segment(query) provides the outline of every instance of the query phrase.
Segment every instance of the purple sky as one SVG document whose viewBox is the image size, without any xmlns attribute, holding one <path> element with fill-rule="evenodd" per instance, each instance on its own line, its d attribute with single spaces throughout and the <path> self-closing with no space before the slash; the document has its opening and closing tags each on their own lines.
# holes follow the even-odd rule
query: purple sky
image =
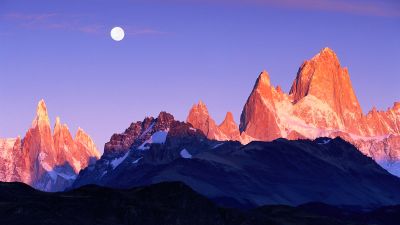
<svg viewBox="0 0 400 225">
<path fill-rule="evenodd" d="M 157 115 L 162 109 L 170 112 L 180 120 L 185 120 L 190 107 L 200 99 L 206 103 L 212 116 L 219 124 L 228 110 L 233 112 L 237 122 L 244 104 L 260 71 L 267 69 L 274 85 L 280 84 L 287 93 L 301 63 L 315 54 L 324 47 L 331 47 L 338 55 L 342 65 L 348 67 L 355 90 L 365 113 L 373 106 L 383 110 L 400 100 L 400 2 L 396 0 L 334 0 L 164 0 L 128 0 L 124 1 L 94 0 L 0 0 L 0 103 L 0 137 L 12 137 L 24 135 L 34 116 L 37 102 L 42 98 L 46 101 L 53 125 L 56 115 L 69 126 L 74 133 L 79 125 L 93 137 L 101 152 L 105 143 L 113 133 L 123 131 L 133 121 L 141 120 L 147 115 Z M 112 41 L 108 33 L 113 26 L 122 26 L 126 31 L 125 39 L 120 42 Z"/>
</svg>

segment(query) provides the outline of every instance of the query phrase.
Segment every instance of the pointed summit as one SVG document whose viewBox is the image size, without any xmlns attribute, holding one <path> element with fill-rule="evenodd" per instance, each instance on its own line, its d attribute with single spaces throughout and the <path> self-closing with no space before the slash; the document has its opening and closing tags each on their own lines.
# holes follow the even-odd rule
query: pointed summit
<svg viewBox="0 0 400 225">
<path fill-rule="evenodd" d="M 101 157 L 94 142 L 91 138 L 83 129 L 79 127 L 77 131 L 74 139 L 75 143 L 76 144 L 78 149 L 77 152 L 79 155 L 83 155 L 88 154 L 92 159 L 93 157 L 97 159 Z M 88 161 L 86 162 L 81 162 L 81 163 L 85 168 L 88 164 Z M 76 167 L 76 171 L 80 171 L 77 169 Z"/>
<path fill-rule="evenodd" d="M 393 109 L 396 111 L 400 111 L 400 102 L 394 102 Z"/>
<path fill-rule="evenodd" d="M 328 47 L 324 47 L 319 53 L 313 57 L 310 61 L 329 61 L 334 64 L 338 66 L 340 66 L 340 63 L 338 58 L 335 52 L 330 48 Z"/>
<path fill-rule="evenodd" d="M 226 122 L 224 123 L 229 123 L 234 122 L 234 118 L 232 112 L 227 112 L 224 120 L 223 123 Z"/>
<path fill-rule="evenodd" d="M 55 126 L 61 125 L 60 124 L 60 118 L 58 115 L 56 118 Z"/>
<path fill-rule="evenodd" d="M 273 95 L 273 91 L 274 87 L 272 87 L 268 73 L 264 70 L 259 76 L 250 95 L 247 100 L 242 112 L 240 120 L 240 131 L 244 131 L 248 135 L 255 139 L 262 140 L 273 140 L 277 138 L 281 135 L 277 122 L 275 104 L 275 100 Z"/>
<path fill-rule="evenodd" d="M 189 114 L 187 118 L 187 122 L 191 124 L 194 128 L 201 130 L 209 139 L 213 139 L 217 140 L 226 139 L 224 135 L 219 129 L 215 122 L 210 116 L 207 108 L 205 104 L 201 101 L 200 100 L 198 104 L 194 104 L 189 113 Z"/>
<path fill-rule="evenodd" d="M 44 100 L 43 99 L 39 101 L 38 106 L 37 104 L 36 116 L 32 123 L 32 128 L 33 128 L 39 125 L 40 126 L 50 126 L 50 122 L 49 119 L 46 105 Z"/>
<path fill-rule="evenodd" d="M 238 125 L 235 123 L 233 115 L 231 112 L 227 112 L 227 113 L 223 122 L 219 125 L 219 129 L 224 133 L 229 140 L 240 140 L 240 134 Z"/>
<path fill-rule="evenodd" d="M 339 119 L 330 128 L 341 129 L 345 127 L 351 132 L 357 133 L 366 131 L 364 125 L 355 121 L 360 121 L 362 116 L 362 111 L 360 105 L 353 89 L 349 74 L 347 68 L 342 68 L 336 55 L 330 48 L 325 48 L 310 60 L 303 63 L 299 70 L 291 88 L 290 93 L 295 104 L 301 101 L 304 102 L 315 102 L 314 105 L 323 109 L 322 104 L 327 104 L 334 113 Z M 321 118 L 321 121 L 316 121 L 317 123 L 326 124 L 326 118 Z"/>
<path fill-rule="evenodd" d="M 37 111 L 37 115 L 40 116 L 47 116 L 47 109 L 45 101 L 42 99 L 38 102 Z"/>
<path fill-rule="evenodd" d="M 260 90 L 267 88 L 271 86 L 270 77 L 267 71 L 265 70 L 263 70 L 260 74 L 255 84 L 254 89 L 262 89 Z"/>
</svg>

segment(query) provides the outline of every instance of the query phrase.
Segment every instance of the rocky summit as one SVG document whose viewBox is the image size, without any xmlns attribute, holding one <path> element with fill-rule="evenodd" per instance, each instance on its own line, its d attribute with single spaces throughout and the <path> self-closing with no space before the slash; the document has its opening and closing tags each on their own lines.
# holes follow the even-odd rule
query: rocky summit
<svg viewBox="0 0 400 225">
<path fill-rule="evenodd" d="M 366 208 L 372 208 L 400 203 L 400 179 L 392 175 L 378 165 L 375 161 L 359 152 L 355 147 L 340 138 L 321 138 L 314 140 L 294 140 L 278 139 L 272 142 L 260 142 L 254 141 L 246 145 L 236 141 L 221 141 L 211 140 L 199 129 L 194 128 L 190 123 L 176 121 L 171 114 L 163 112 L 156 118 L 149 117 L 142 121 L 134 123 L 122 134 L 114 134 L 107 146 L 107 150 L 99 161 L 81 171 L 72 187 L 76 188 L 90 184 L 122 189 L 170 181 L 180 181 L 188 185 L 194 190 L 221 205 L 230 207 L 247 208 L 273 204 L 297 205 L 312 202 L 320 202 L 340 206 L 354 206 Z M 232 124 L 229 114 L 226 123 Z M 127 145 L 124 139 L 132 144 Z M 132 127 L 136 127 L 134 133 Z"/>
<path fill-rule="evenodd" d="M 347 68 L 342 67 L 335 52 L 328 48 L 324 48 L 311 59 L 304 62 L 300 67 L 289 93 L 284 93 L 279 86 L 275 87 L 271 84 L 270 75 L 265 71 L 261 72 L 241 113 L 239 130 L 233 126 L 229 129 L 219 129 L 212 118 L 208 113 L 207 108 L 203 102 L 200 107 L 195 105 L 190 111 L 187 121 L 196 128 L 202 130 L 210 139 L 219 140 L 238 140 L 244 144 L 255 140 L 262 141 L 270 141 L 280 138 L 284 138 L 292 140 L 305 139 L 315 139 L 319 137 L 340 137 L 356 146 L 362 153 L 372 158 L 393 174 L 400 176 L 400 103 L 396 102 L 393 106 L 385 111 L 380 111 L 374 108 L 366 114 L 363 113 L 353 88 Z M 236 133 L 240 132 L 240 138 Z"/>
<path fill-rule="evenodd" d="M 87 166 L 99 158 L 99 154 L 93 141 L 82 129 L 78 129 L 75 138 L 72 137 L 66 124 L 61 124 L 60 120 L 57 116 L 53 134 L 51 130 L 49 118 L 45 102 L 42 99 L 38 104 L 36 114 L 31 126 L 28 130 L 23 138 L 0 139 L 0 180 L 8 182 L 18 181 L 23 182 L 41 190 L 50 191 L 61 191 L 71 185 L 79 171 Z"/>
</svg>

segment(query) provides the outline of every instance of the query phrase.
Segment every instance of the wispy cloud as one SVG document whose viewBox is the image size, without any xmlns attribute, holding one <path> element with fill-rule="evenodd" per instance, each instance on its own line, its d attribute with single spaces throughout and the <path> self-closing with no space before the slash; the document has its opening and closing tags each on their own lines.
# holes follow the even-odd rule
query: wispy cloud
<svg viewBox="0 0 400 225">
<path fill-rule="evenodd" d="M 55 13 L 44 13 L 30 14 L 15 12 L 9 13 L 2 16 L 5 19 L 18 25 L 19 27 L 27 29 L 33 29 L 56 30 L 61 30 L 76 31 L 93 34 L 97 33 L 101 30 L 102 26 L 94 24 L 86 24 L 80 20 L 79 16 L 73 15 L 67 15 Z"/>
<path fill-rule="evenodd" d="M 124 26 L 125 32 L 126 34 L 132 36 L 149 35 L 154 35 L 152 36 L 159 35 L 164 35 L 169 33 L 150 28 L 136 27 L 130 26 L 126 26 L 125 28 Z"/>
<path fill-rule="evenodd" d="M 251 2 L 255 3 L 287 8 L 294 8 L 310 10 L 323 11 L 342 12 L 352 14 L 373 16 L 386 17 L 400 17 L 400 1 L 390 1 L 386 0 L 376 1 L 371 1 L 363 0 L 365 1 L 353 0 L 278 0 L 248 0 L 250 1 L 238 0 L 244 2 Z"/>
<path fill-rule="evenodd" d="M 12 13 L 10 13 L 3 15 L 3 18 L 10 20 L 14 20 L 27 21 L 27 20 L 34 21 L 42 21 L 52 17 L 54 17 L 58 15 L 55 13 L 51 13 L 33 14 L 26 14 L 15 12 Z"/>
<path fill-rule="evenodd" d="M 193 3 L 198 4 L 206 4 L 210 5 L 215 4 L 238 5 L 255 5 L 280 8 L 305 10 L 316 11 L 324 11 L 344 13 L 356 15 L 361 15 L 383 17 L 400 17 L 400 0 L 151 0 L 162 3 L 169 2 L 183 4 Z M 131 0 L 134 1 L 144 1 L 142 0 Z"/>
<path fill-rule="evenodd" d="M 85 33 L 88 34 L 103 34 L 109 31 L 110 28 L 103 24 L 90 22 L 87 21 L 88 15 L 69 15 L 54 13 L 28 14 L 14 12 L 0 16 L 1 17 L 13 23 L 22 28 L 36 30 L 34 29 L 49 30 L 62 30 Z M 136 27 L 127 25 L 128 26 L 124 26 L 127 35 L 134 36 L 155 35 L 159 35 L 167 33 L 155 29 L 151 28 Z"/>
</svg>

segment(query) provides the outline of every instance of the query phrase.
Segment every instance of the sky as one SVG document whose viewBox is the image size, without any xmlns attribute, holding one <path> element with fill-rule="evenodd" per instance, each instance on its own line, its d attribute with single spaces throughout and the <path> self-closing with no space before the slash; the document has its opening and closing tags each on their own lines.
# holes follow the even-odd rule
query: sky
<svg viewBox="0 0 400 225">
<path fill-rule="evenodd" d="M 123 132 L 132 122 L 143 120 L 145 116 L 157 116 L 160 111 L 171 112 L 178 120 L 185 120 L 191 106 L 201 100 L 205 102 L 211 115 L 220 124 L 228 110 L 234 113 L 236 122 L 259 74 L 264 69 L 268 71 L 273 85 L 279 85 L 288 93 L 300 65 L 326 47 L 332 48 L 338 56 L 342 66 L 348 67 L 353 86 L 364 112 L 368 112 L 374 106 L 384 111 L 396 101 L 400 101 L 400 2 L 396 0 L 280 0 L 105 0 L 0 0 L 0 137 L 24 136 L 34 117 L 38 100 L 45 99 L 52 125 L 56 116 L 61 116 L 61 122 L 67 123 L 74 136 L 78 127 L 82 128 L 93 138 L 100 152 L 112 134 Z M 118 43 L 110 38 L 110 31 L 115 25 L 125 29 L 125 38 Z"/>
</svg>

